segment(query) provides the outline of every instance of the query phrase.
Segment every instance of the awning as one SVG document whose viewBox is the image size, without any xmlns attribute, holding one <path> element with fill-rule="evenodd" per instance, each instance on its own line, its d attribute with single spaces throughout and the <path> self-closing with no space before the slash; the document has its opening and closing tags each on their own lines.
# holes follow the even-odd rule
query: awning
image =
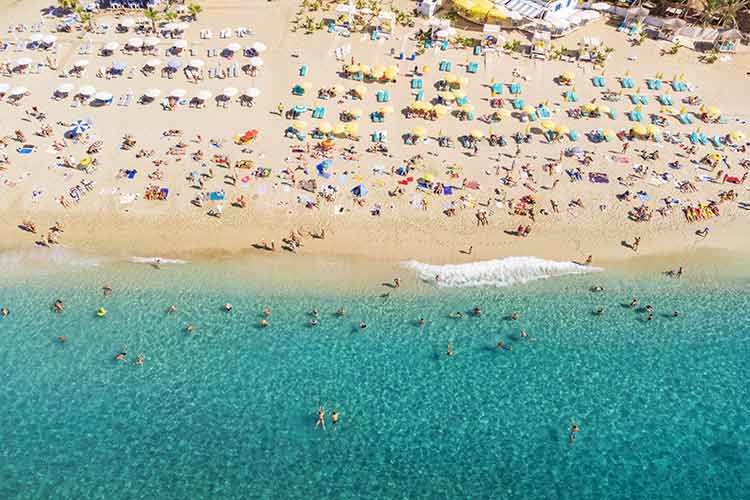
<svg viewBox="0 0 750 500">
<path fill-rule="evenodd" d="M 542 6 L 530 0 L 509 0 L 502 5 L 510 11 L 516 12 L 521 15 L 528 18 L 535 18 L 540 16 L 546 9 Z"/>
</svg>

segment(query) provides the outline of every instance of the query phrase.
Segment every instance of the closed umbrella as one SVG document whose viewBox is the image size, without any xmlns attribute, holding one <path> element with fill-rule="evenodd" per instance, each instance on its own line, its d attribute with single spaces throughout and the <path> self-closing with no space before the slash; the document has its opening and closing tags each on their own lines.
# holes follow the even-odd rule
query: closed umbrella
<svg viewBox="0 0 750 500">
<path fill-rule="evenodd" d="M 94 95 L 96 92 L 96 88 L 90 85 L 85 85 L 79 88 L 79 94 L 83 95 L 84 96 L 90 96 Z"/>
<path fill-rule="evenodd" d="M 233 87 L 229 87 L 222 90 L 222 95 L 223 95 L 230 98 L 234 96 L 238 93 L 237 89 Z"/>
<path fill-rule="evenodd" d="M 144 95 L 152 99 L 157 97 L 161 94 L 161 90 L 156 88 L 151 88 L 144 91 Z"/>
<path fill-rule="evenodd" d="M 170 92 L 169 97 L 180 98 L 184 97 L 186 95 L 186 91 L 184 89 L 180 88 L 176 88 Z"/>
<path fill-rule="evenodd" d="M 213 94 L 210 91 L 206 90 L 201 90 L 196 94 L 196 98 L 200 100 L 205 101 L 211 98 Z"/>
<path fill-rule="evenodd" d="M 261 93 L 260 89 L 254 88 L 250 88 L 245 91 L 245 95 L 249 97 L 254 98 L 258 97 Z"/>
<path fill-rule="evenodd" d="M 257 41 L 259 42 L 253 42 L 252 47 L 256 52 L 260 53 L 266 51 L 267 49 L 266 45 L 264 43 Z"/>
</svg>

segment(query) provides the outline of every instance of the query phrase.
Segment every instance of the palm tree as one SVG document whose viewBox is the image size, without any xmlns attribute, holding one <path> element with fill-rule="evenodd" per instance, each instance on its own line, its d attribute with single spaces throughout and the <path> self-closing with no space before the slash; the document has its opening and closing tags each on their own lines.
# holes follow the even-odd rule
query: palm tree
<svg viewBox="0 0 750 500">
<path fill-rule="evenodd" d="M 188 12 L 189 12 L 191 16 L 193 21 L 197 21 L 197 15 L 201 13 L 203 8 L 199 5 L 194 3 L 192 3 L 188 5 Z"/>
<path fill-rule="evenodd" d="M 143 12 L 144 16 L 151 21 L 152 25 L 152 30 L 156 33 L 156 24 L 161 18 L 161 14 L 153 8 L 149 7 Z"/>
<path fill-rule="evenodd" d="M 750 6 L 750 1 L 746 0 L 724 0 L 719 11 L 720 26 L 736 28 L 738 24 L 738 18 L 743 11 L 747 11 Z"/>
<path fill-rule="evenodd" d="M 57 3 L 60 8 L 66 11 L 71 12 L 79 8 L 79 0 L 58 0 Z"/>
<path fill-rule="evenodd" d="M 171 22 L 177 19 L 178 16 L 176 12 L 172 11 L 167 11 L 163 14 L 163 18 L 168 22 Z"/>
</svg>

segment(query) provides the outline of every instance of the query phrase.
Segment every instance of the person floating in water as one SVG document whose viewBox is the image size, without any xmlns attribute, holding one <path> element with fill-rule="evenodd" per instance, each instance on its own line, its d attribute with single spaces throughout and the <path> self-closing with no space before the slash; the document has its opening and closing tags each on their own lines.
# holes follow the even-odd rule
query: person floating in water
<svg viewBox="0 0 750 500">
<path fill-rule="evenodd" d="M 320 322 L 316 319 L 314 318 L 310 320 L 310 325 L 313 326 L 317 326 L 319 323 Z"/>
<path fill-rule="evenodd" d="M 595 314 L 598 316 L 602 316 L 604 312 L 604 308 L 600 307 L 596 309 Z"/>
<path fill-rule="evenodd" d="M 514 312 L 511 313 L 510 318 L 512 320 L 519 320 L 520 318 L 520 313 L 514 311 Z"/>
<path fill-rule="evenodd" d="M 317 318 L 320 314 L 319 309 L 315 308 L 310 312 L 310 315 Z"/>
<path fill-rule="evenodd" d="M 64 303 L 61 299 L 57 299 L 54 303 L 54 312 L 58 313 L 62 313 L 64 309 Z"/>
<path fill-rule="evenodd" d="M 195 326 L 192 324 L 188 324 L 186 327 L 186 332 L 189 333 L 193 333 L 195 330 Z"/>
<path fill-rule="evenodd" d="M 138 355 L 135 360 L 135 365 L 141 366 L 144 364 L 145 358 L 144 354 L 142 353 Z"/>
<path fill-rule="evenodd" d="M 177 308 L 176 305 L 172 305 L 168 308 L 167 313 L 175 313 L 177 312 Z"/>
<path fill-rule="evenodd" d="M 502 340 L 500 340 L 497 344 L 496 346 L 497 350 L 504 350 L 508 351 L 512 350 L 512 344 L 508 344 L 506 343 Z"/>
<path fill-rule="evenodd" d="M 424 318 L 420 318 L 418 321 L 418 326 L 422 327 L 423 326 L 427 323 L 426 322 Z"/>
<path fill-rule="evenodd" d="M 11 311 L 7 308 L 5 307 L 0 310 L 0 315 L 1 313 L 3 317 L 5 317 L 9 316 L 10 312 Z"/>
<path fill-rule="evenodd" d="M 575 422 L 571 422 L 571 428 L 569 436 L 569 442 L 571 443 L 575 443 L 577 434 L 580 430 L 580 428 Z"/>
<path fill-rule="evenodd" d="M 529 340 L 527 339 L 529 338 L 527 333 L 523 328 L 520 332 L 520 336 L 522 340 L 523 339 Z"/>
<path fill-rule="evenodd" d="M 367 328 L 367 324 L 363 321 L 360 321 L 359 324 L 359 328 L 361 329 L 365 329 Z"/>
<path fill-rule="evenodd" d="M 63 344 L 66 343 L 67 339 L 66 336 L 58 336 L 57 338 L 58 342 Z"/>
<path fill-rule="evenodd" d="M 113 291 L 113 288 L 111 284 L 105 284 L 102 288 L 103 295 L 111 295 Z"/>
<path fill-rule="evenodd" d="M 629 305 L 630 308 L 635 308 L 638 304 L 639 303 L 637 298 L 633 298 Z"/>
<path fill-rule="evenodd" d="M 266 317 L 268 317 L 271 315 L 271 311 L 269 307 L 268 309 L 267 307 L 262 310 L 262 315 Z"/>
<path fill-rule="evenodd" d="M 325 415 L 326 415 L 325 411 L 323 407 L 320 407 L 317 413 L 317 420 L 315 426 L 315 428 L 322 427 L 323 430 L 326 430 L 325 421 Z"/>
<path fill-rule="evenodd" d="M 225 303 L 223 307 L 226 312 L 231 312 L 233 309 L 233 307 L 231 303 Z"/>
<path fill-rule="evenodd" d="M 337 309 L 336 315 L 339 317 L 343 317 L 346 316 L 347 312 L 346 308 L 342 308 L 344 307 Z"/>
<path fill-rule="evenodd" d="M 462 319 L 464 316 L 463 312 L 459 311 L 452 313 L 449 315 L 451 318 L 458 319 Z"/>
<path fill-rule="evenodd" d="M 127 361 L 126 357 L 128 353 L 128 350 L 127 345 L 124 345 L 119 353 L 115 356 L 115 360 L 121 362 L 127 363 Z"/>
<path fill-rule="evenodd" d="M 340 415 L 338 411 L 333 411 L 330 416 L 331 422 L 334 430 L 336 429 L 338 424 L 339 424 L 340 419 Z"/>
<path fill-rule="evenodd" d="M 474 307 L 473 312 L 474 316 L 478 316 L 477 317 L 481 316 L 482 312 L 480 308 L 478 307 Z"/>
<path fill-rule="evenodd" d="M 677 317 L 680 316 L 680 312 L 676 310 L 674 310 L 672 315 L 673 317 Z"/>
<path fill-rule="evenodd" d="M 447 345 L 446 355 L 449 357 L 451 357 L 455 355 L 455 351 L 454 353 L 452 346 L 452 343 L 449 342 Z"/>
<path fill-rule="evenodd" d="M 269 326 L 269 322 L 265 319 L 261 319 L 260 322 L 260 326 L 263 328 L 265 328 Z"/>
</svg>

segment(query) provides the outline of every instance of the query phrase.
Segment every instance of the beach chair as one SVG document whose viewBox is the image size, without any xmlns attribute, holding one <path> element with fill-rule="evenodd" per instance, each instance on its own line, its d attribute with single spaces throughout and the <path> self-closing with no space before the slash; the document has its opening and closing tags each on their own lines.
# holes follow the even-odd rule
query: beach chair
<svg viewBox="0 0 750 500">
<path fill-rule="evenodd" d="M 427 49 L 428 49 L 432 48 L 433 44 L 432 40 L 430 39 L 428 39 L 424 41 L 424 48 Z"/>
<path fill-rule="evenodd" d="M 501 95 L 503 92 L 503 85 L 500 83 L 498 83 L 497 82 L 492 84 L 491 88 L 493 95 Z"/>
<path fill-rule="evenodd" d="M 415 98 L 416 101 L 423 101 L 424 99 L 424 92 L 423 90 L 419 90 L 416 95 Z"/>
<path fill-rule="evenodd" d="M 517 98 L 512 100 L 512 105 L 513 109 L 517 110 L 521 110 L 524 109 L 525 105 L 525 101 L 522 99 Z"/>
<path fill-rule="evenodd" d="M 450 41 L 446 40 L 442 42 L 440 48 L 441 51 L 445 51 L 448 50 L 449 46 L 449 42 Z"/>
<path fill-rule="evenodd" d="M 466 113 L 466 118 L 468 121 L 472 121 L 475 119 L 475 115 L 474 112 L 470 111 Z"/>
<path fill-rule="evenodd" d="M 373 41 L 377 41 L 379 38 L 379 30 L 375 29 L 373 29 L 370 35 L 370 39 Z"/>
<path fill-rule="evenodd" d="M 447 60 L 442 60 L 439 64 L 439 70 L 442 71 L 446 72 L 450 72 L 452 68 L 452 62 L 451 62 Z"/>
<path fill-rule="evenodd" d="M 312 118 L 322 119 L 325 117 L 326 111 L 324 107 L 315 107 L 312 113 Z"/>
<path fill-rule="evenodd" d="M 630 28 L 628 34 L 628 36 L 633 37 L 637 35 L 638 33 L 638 27 L 636 24 L 632 24 Z"/>
<path fill-rule="evenodd" d="M 306 93 L 305 92 L 304 88 L 299 85 L 295 85 L 292 90 L 292 94 L 296 96 L 302 96 Z"/>
<path fill-rule="evenodd" d="M 478 63 L 472 62 L 468 64 L 467 68 L 467 72 L 470 73 L 477 73 L 478 69 Z"/>
<path fill-rule="evenodd" d="M 335 29 L 336 29 L 336 25 L 333 23 L 329 23 L 327 28 L 327 32 L 330 33 L 334 33 Z"/>
<path fill-rule="evenodd" d="M 299 72 L 299 76 L 303 77 L 308 75 L 308 66 L 305 64 L 304 64 L 300 67 Z"/>
<path fill-rule="evenodd" d="M 473 47 L 473 54 L 476 56 L 480 56 L 482 52 L 482 47 L 479 45 Z"/>
<path fill-rule="evenodd" d="M 640 104 L 640 97 L 634 94 L 630 94 L 629 96 L 629 100 L 630 98 L 632 104 L 636 105 Z"/>
<path fill-rule="evenodd" d="M 647 79 L 647 87 L 651 90 L 657 90 L 657 91 L 661 89 L 661 80 L 657 79 Z"/>
<path fill-rule="evenodd" d="M 708 145 L 709 141 L 708 142 L 708 138 L 705 133 L 701 133 L 698 137 L 698 140 L 701 145 Z"/>
<path fill-rule="evenodd" d="M 643 95 L 640 95 L 640 103 L 647 106 L 648 102 L 647 96 Z"/>
<path fill-rule="evenodd" d="M 514 82 L 510 84 L 510 93 L 513 95 L 517 95 L 521 94 L 522 90 L 521 84 L 519 83 Z"/>
<path fill-rule="evenodd" d="M 617 118 L 617 112 L 613 109 L 612 108 L 608 114 L 609 118 L 613 120 Z"/>
<path fill-rule="evenodd" d="M 710 140 L 714 147 L 719 149 L 723 149 L 724 145 L 723 141 L 719 135 L 714 135 Z"/>
<path fill-rule="evenodd" d="M 578 137 L 578 133 L 574 130 L 571 130 L 569 134 L 569 137 L 571 141 L 577 141 Z"/>
<path fill-rule="evenodd" d="M 578 98 L 576 93 L 571 90 L 564 92 L 564 97 L 566 101 L 567 102 L 578 102 Z"/>
<path fill-rule="evenodd" d="M 462 97 L 457 99 L 456 102 L 458 106 L 462 106 L 468 103 L 469 99 L 468 96 L 464 96 Z"/>
<path fill-rule="evenodd" d="M 692 118 L 688 113 L 684 113 L 679 115 L 678 118 L 681 124 L 687 125 L 693 123 L 693 119 Z"/>
<path fill-rule="evenodd" d="M 415 78 L 411 80 L 411 89 L 422 89 L 423 85 L 423 82 L 421 78 Z"/>
<path fill-rule="evenodd" d="M 617 31 L 620 32 L 624 32 L 626 29 L 626 24 L 624 21 L 618 26 Z"/>
<path fill-rule="evenodd" d="M 549 110 L 549 109 L 542 105 L 537 108 L 537 112 L 540 118 L 550 118 L 551 114 Z"/>
</svg>

